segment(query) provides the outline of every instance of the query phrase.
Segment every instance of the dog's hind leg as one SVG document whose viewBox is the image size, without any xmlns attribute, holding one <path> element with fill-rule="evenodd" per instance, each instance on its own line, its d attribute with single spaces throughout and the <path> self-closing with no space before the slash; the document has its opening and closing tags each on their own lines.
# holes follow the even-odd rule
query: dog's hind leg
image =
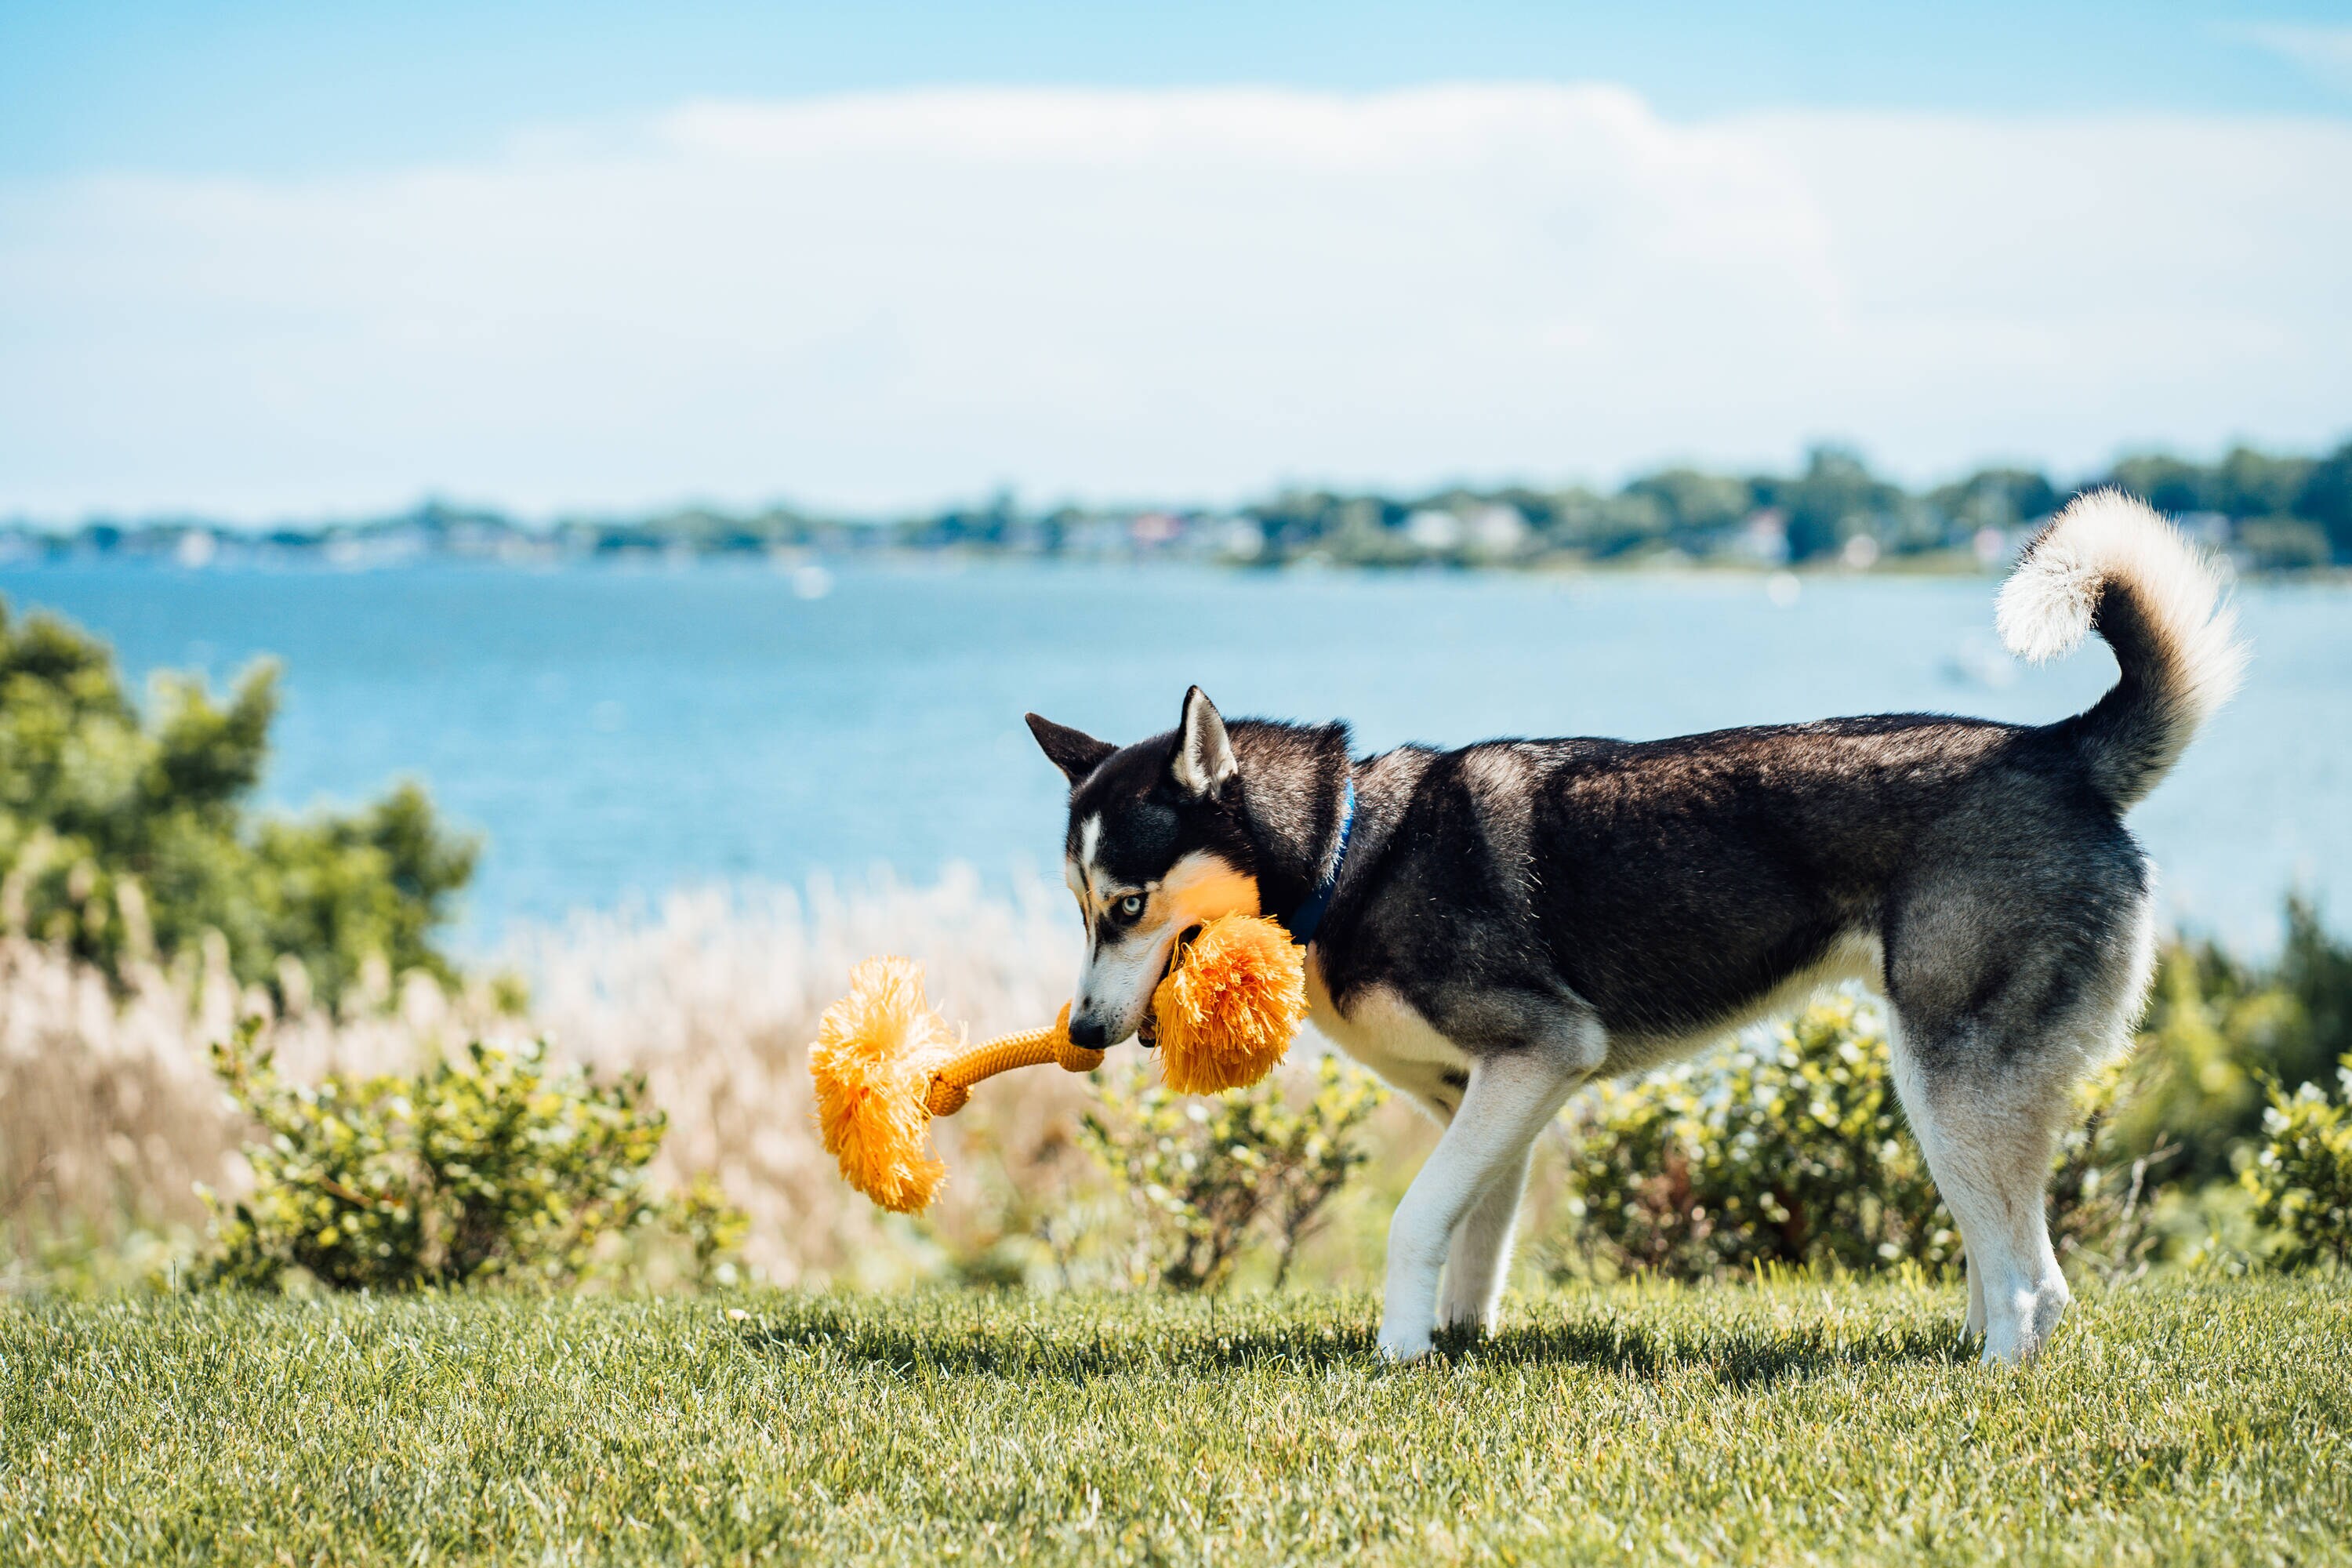
<svg viewBox="0 0 2352 1568">
<path fill-rule="evenodd" d="M 1922 1040 L 1907 1028 L 1895 1038 L 1897 1089 L 1940 1195 L 1958 1224 L 1966 1250 L 1969 1297 L 1968 1332 L 1983 1334 L 1982 1358 L 1988 1363 L 2024 1363 L 2044 1347 L 2072 1299 L 2051 1242 L 2046 1217 L 2046 1191 L 2055 1139 L 2067 1109 L 2073 1074 L 2062 1065 L 2072 1052 L 2021 1062 L 2016 1051 L 1997 1068 L 1986 1058 L 2002 1054 L 1998 1047 L 1960 1036 Z"/>
<path fill-rule="evenodd" d="M 1987 1330 L 1985 1293 L 1986 1267 L 1979 1261 L 1977 1247 L 1969 1240 L 1965 1224 L 1961 1226 L 1967 1302 L 1961 1342 L 1963 1347 L 1980 1342 Z M 1889 1034 L 1899 1095 L 1906 1108 L 1924 1100 L 1927 1091 L 1924 1079 L 1906 1052 L 1904 1029 L 1898 1016 L 1889 1019 Z M 1915 1134 L 1924 1142 L 1932 1134 L 1922 1130 L 1922 1116 L 1914 1113 L 1909 1117 Z M 1939 1178 L 1939 1196 L 1945 1196 Z M 1948 1195 L 1945 1206 L 1952 1207 Z"/>
<path fill-rule="evenodd" d="M 1531 1140 L 1514 1163 L 1493 1181 L 1455 1229 L 1445 1265 L 1443 1292 L 1437 1321 L 1441 1328 L 1490 1330 L 1507 1276 L 1514 1231 L 1534 1146 Z"/>
<path fill-rule="evenodd" d="M 2044 1348 L 2072 1299 L 2050 1238 L 2045 1202 L 2056 1138 L 2073 1113 L 2072 1089 L 2089 1069 L 2126 1045 L 2153 962 L 2153 919 L 2137 848 L 2110 821 L 2105 846 L 2088 829 L 2073 841 L 2078 854 L 2049 865 L 2024 856 L 1974 882 L 1953 877 L 1893 909 L 1886 977 L 1895 1016 L 1891 1042 L 1896 1088 L 1938 1191 L 1960 1228 L 1969 1275 L 1969 1330 L 1982 1332 L 1985 1362 L 2024 1363 Z"/>
<path fill-rule="evenodd" d="M 1381 1351 L 1392 1360 L 1415 1360 L 1431 1349 L 1440 1273 L 1456 1231 L 1492 1190 L 1508 1182 L 1515 1196 L 1534 1141 L 1586 1075 L 1587 1066 L 1564 1053 L 1529 1045 L 1503 1050 L 1474 1063 L 1461 1105 L 1396 1211 L 1390 1231 Z M 1481 1292 L 1491 1295 L 1491 1277 Z M 1488 1255 L 1499 1262 L 1499 1247 Z"/>
</svg>

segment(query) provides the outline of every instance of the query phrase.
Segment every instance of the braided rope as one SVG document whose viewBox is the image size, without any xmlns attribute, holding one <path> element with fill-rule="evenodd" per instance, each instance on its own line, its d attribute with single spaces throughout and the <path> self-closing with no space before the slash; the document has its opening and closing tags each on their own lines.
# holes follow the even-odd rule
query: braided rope
<svg viewBox="0 0 2352 1568">
<path fill-rule="evenodd" d="M 927 1107 L 934 1117 L 952 1116 L 968 1102 L 971 1087 L 983 1079 L 1011 1069 L 1055 1063 L 1070 1072 L 1088 1072 L 1101 1066 L 1106 1051 L 1076 1046 L 1068 1037 L 1069 1004 L 1065 1004 L 1054 1026 L 1003 1037 L 981 1044 L 950 1059 L 932 1075 L 927 1093 Z"/>
</svg>

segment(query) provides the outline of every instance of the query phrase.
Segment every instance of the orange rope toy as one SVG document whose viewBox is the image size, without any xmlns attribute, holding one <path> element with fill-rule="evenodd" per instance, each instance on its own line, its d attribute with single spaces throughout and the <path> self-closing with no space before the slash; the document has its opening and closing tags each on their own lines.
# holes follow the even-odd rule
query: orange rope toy
<svg viewBox="0 0 2352 1568">
<path fill-rule="evenodd" d="M 838 1161 L 845 1179 L 887 1210 L 913 1213 L 928 1206 L 945 1176 L 945 1165 L 926 1149 L 931 1119 L 960 1111 L 976 1083 L 1003 1071 L 1052 1062 L 1076 1073 L 1100 1067 L 1105 1054 L 1068 1040 L 1066 1003 L 1053 1026 L 1006 1036 L 959 1052 L 961 1036 L 929 1007 L 919 966 L 904 957 L 864 960 L 852 971 L 850 993 L 825 1010 L 809 1055 L 824 1146 Z M 1210 1092 L 1257 1083 L 1281 1060 L 1305 1016 L 1304 952 L 1276 921 L 1232 914 L 1209 921 L 1179 949 L 1154 993 L 1146 1037 L 1156 1037 L 1164 1081 L 1179 1092 Z"/>
</svg>

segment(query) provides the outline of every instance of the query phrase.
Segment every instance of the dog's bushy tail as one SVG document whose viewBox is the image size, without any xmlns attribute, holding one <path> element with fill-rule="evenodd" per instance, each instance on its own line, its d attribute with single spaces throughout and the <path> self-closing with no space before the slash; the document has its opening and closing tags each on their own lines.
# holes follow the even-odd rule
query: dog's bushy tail
<svg viewBox="0 0 2352 1568">
<path fill-rule="evenodd" d="M 2214 563 L 2147 505 L 2111 489 L 2084 495 L 2068 505 L 2034 540 L 2000 595 L 1996 625 L 2009 650 L 2037 663 L 2068 652 L 2093 628 L 2111 646 L 2120 668 L 2120 679 L 2097 704 L 2063 725 L 2082 754 L 2097 788 L 2122 810 L 2142 799 L 2172 767 L 2204 721 L 2234 691 L 2248 658 Z"/>
</svg>

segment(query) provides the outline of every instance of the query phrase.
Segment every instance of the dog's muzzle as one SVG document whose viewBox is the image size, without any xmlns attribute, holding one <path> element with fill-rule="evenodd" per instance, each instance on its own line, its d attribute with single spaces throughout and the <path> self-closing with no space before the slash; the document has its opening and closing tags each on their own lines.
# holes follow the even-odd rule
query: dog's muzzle
<svg viewBox="0 0 2352 1568">
<path fill-rule="evenodd" d="M 1196 923 L 1182 931 L 1171 947 L 1168 962 L 1162 972 L 1162 979 L 1181 964 L 1191 945 L 1199 936 L 1203 927 Z M 1136 1039 L 1146 1050 L 1157 1048 L 1158 1022 L 1156 1010 L 1147 1007 L 1136 1031 Z"/>
</svg>

